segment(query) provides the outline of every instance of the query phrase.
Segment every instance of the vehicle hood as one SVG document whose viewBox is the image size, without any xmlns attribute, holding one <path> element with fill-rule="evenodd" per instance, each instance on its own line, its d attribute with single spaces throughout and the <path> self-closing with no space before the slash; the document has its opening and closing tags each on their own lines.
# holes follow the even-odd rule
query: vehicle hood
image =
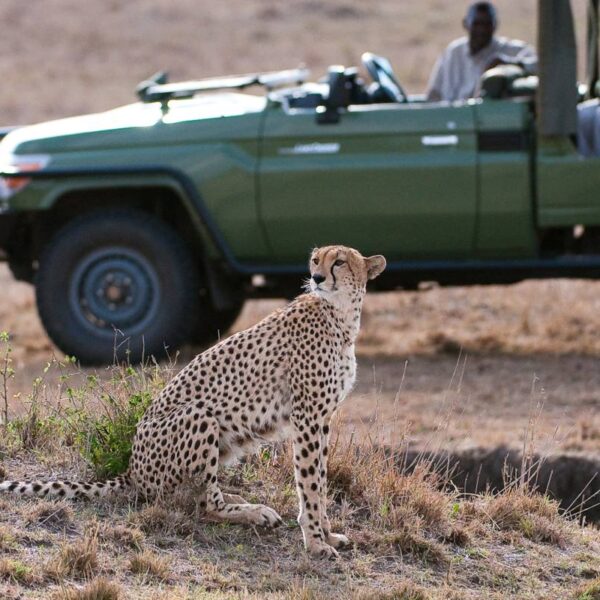
<svg viewBox="0 0 600 600">
<path fill-rule="evenodd" d="M 136 141 L 143 143 L 169 129 L 180 129 L 177 124 L 185 125 L 193 122 L 215 120 L 261 112 L 265 108 L 266 98 L 238 93 L 217 93 L 204 95 L 190 99 L 169 101 L 168 111 L 163 112 L 160 103 L 136 103 L 99 113 L 56 120 L 19 128 L 12 131 L 1 141 L 2 154 L 9 152 L 22 153 L 61 151 L 67 148 L 72 149 L 74 144 L 81 150 L 90 143 L 106 147 L 121 145 L 120 140 L 126 137 L 128 146 L 135 145 Z M 127 130 L 127 136 L 123 135 L 123 130 Z M 174 128 L 164 127 L 175 124 Z"/>
</svg>

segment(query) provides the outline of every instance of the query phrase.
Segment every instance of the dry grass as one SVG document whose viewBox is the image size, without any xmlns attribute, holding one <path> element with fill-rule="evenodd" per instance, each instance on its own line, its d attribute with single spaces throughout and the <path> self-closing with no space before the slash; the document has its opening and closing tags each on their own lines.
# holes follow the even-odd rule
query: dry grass
<svg viewBox="0 0 600 600">
<path fill-rule="evenodd" d="M 379 591 L 359 592 L 352 596 L 352 600 L 428 600 L 432 597 L 424 590 L 421 587 L 409 582 L 404 582 L 399 584 L 392 589 L 387 591 Z"/>
<path fill-rule="evenodd" d="M 579 586 L 572 596 L 573 600 L 600 600 L 600 577 L 591 582 Z"/>
<path fill-rule="evenodd" d="M 516 530 L 520 532 L 527 538 L 539 542 L 551 543 L 562 548 L 566 547 L 568 540 L 569 532 L 565 525 L 564 520 L 559 514 L 559 506 L 557 502 L 538 494 L 534 494 L 522 489 L 510 489 L 504 493 L 490 498 L 487 504 L 487 514 L 500 529 Z"/>
<path fill-rule="evenodd" d="M 73 587 L 59 590 L 52 595 L 52 600 L 121 600 L 124 596 L 119 586 L 105 578 L 100 577 L 81 587 Z"/>
<path fill-rule="evenodd" d="M 25 586 L 29 586 L 39 581 L 32 568 L 19 560 L 15 560 L 7 558 L 0 558 L 0 581 L 4 580 L 10 583 L 17 584 Z"/>
<path fill-rule="evenodd" d="M 25 522 L 30 525 L 35 523 L 56 531 L 64 531 L 73 527 L 74 515 L 72 505 L 64 501 L 35 501 L 25 509 Z"/>
<path fill-rule="evenodd" d="M 60 581 L 66 578 L 83 579 L 89 579 L 95 575 L 98 568 L 98 544 L 96 531 L 89 531 L 80 539 L 71 543 L 63 543 L 59 549 L 58 553 L 51 559 L 46 568 L 46 572 L 47 576 L 57 581 Z"/>
<path fill-rule="evenodd" d="M 399 430 L 396 445 L 382 444 L 382 432 L 397 431 L 398 421 L 375 417 L 364 440 L 343 434 L 344 420 L 338 420 L 330 449 L 329 470 L 330 516 L 334 530 L 346 533 L 354 544 L 341 560 L 331 564 L 307 559 L 301 545 L 301 534 L 296 523 L 297 506 L 290 445 L 267 447 L 239 467 L 225 469 L 220 477 L 225 491 L 274 507 L 284 518 L 285 526 L 273 532 L 207 521 L 197 501 L 200 494 L 192 481 L 177 495 L 148 505 L 131 495 L 90 503 L 77 503 L 18 500 L 6 497 L 1 500 L 0 545 L 9 555 L 3 564 L 4 574 L 0 580 L 0 598 L 4 592 L 1 583 L 36 594 L 103 594 L 103 584 L 89 582 L 94 577 L 107 576 L 141 598 L 153 597 L 159 587 L 169 599 L 185 598 L 205 590 L 208 598 L 319 598 L 341 593 L 347 598 L 453 598 L 503 597 L 534 598 L 540 589 L 551 598 L 582 583 L 592 573 L 600 547 L 599 531 L 583 528 L 561 516 L 556 503 L 531 491 L 537 470 L 530 470 L 500 493 L 464 497 L 450 485 L 451 470 L 446 462 L 433 461 L 426 452 L 409 459 L 405 430 Z M 153 368 L 150 373 L 128 369 L 106 372 L 106 382 L 63 373 L 61 383 L 76 401 L 78 419 L 65 426 L 60 419 L 71 414 L 67 406 L 40 400 L 39 415 L 41 426 L 48 413 L 57 425 L 53 446 L 39 438 L 46 452 L 28 446 L 18 436 L 7 445 L 5 467 L 11 478 L 41 474 L 60 465 L 60 476 L 71 479 L 86 476 L 86 464 L 76 450 L 77 429 L 104 406 L 93 401 L 108 389 L 116 406 L 168 377 L 166 371 Z M 446 402 L 434 418 L 430 438 L 447 436 L 463 376 L 459 364 L 446 391 Z M 534 401 L 522 447 L 532 457 L 539 412 Z M 515 555 L 521 556 L 519 566 L 513 565 Z"/>
<path fill-rule="evenodd" d="M 129 569 L 133 574 L 141 576 L 146 579 L 162 581 L 168 580 L 171 574 L 170 563 L 167 557 L 158 555 L 150 551 L 143 552 L 134 554 L 129 561 Z"/>
<path fill-rule="evenodd" d="M 173 507 L 169 508 L 161 504 L 153 504 L 138 511 L 130 516 L 132 521 L 144 534 L 175 535 L 184 535 L 189 534 L 192 530 L 192 525 L 186 515 Z"/>
<path fill-rule="evenodd" d="M 73 520 L 79 525 L 67 541 L 61 531 L 45 527 L 42 520 L 22 518 L 32 513 L 31 505 L 9 499 L 4 510 L 5 543 L 11 554 L 2 564 L 2 581 L 29 591 L 32 599 L 53 593 L 55 598 L 116 598 L 125 588 L 132 597 L 156 599 L 159 588 L 166 598 L 255 598 L 276 599 L 338 597 L 362 599 L 369 598 L 536 598 L 542 591 L 549 597 L 562 597 L 564 591 L 582 584 L 592 575 L 600 548 L 600 531 L 582 528 L 560 516 L 556 503 L 516 485 L 500 494 L 463 498 L 447 487 L 446 475 L 424 461 L 406 473 L 399 469 L 403 458 L 375 445 L 358 447 L 355 442 L 339 438 L 331 450 L 330 516 L 335 530 L 345 531 L 353 542 L 353 547 L 334 563 L 309 560 L 301 548 L 301 534 L 295 523 L 296 498 L 283 491 L 294 486 L 290 450 L 285 446 L 273 448 L 222 474 L 224 487 L 247 498 L 278 507 L 287 525 L 273 532 L 205 521 L 189 497 L 185 503 L 134 505 L 116 502 L 72 504 Z M 49 541 L 32 554 L 28 540 L 38 530 L 45 533 Z M 521 556 L 522 566 L 508 568 L 515 554 Z M 110 573 L 111 580 L 92 579 Z M 47 560 L 49 542 L 54 556 Z M 21 527 L 27 527 L 29 538 L 24 537 Z M 74 586 L 73 581 L 89 582 Z M 44 577 L 29 577 L 42 572 Z"/>
<path fill-rule="evenodd" d="M 2 525 L 0 528 L 0 551 L 3 555 L 10 552 L 18 547 L 17 538 L 12 528 Z"/>
<path fill-rule="evenodd" d="M 540 282 L 529 281 L 510 286 L 474 286 L 466 288 L 433 288 L 420 292 L 387 293 L 368 296 L 363 315 L 363 325 L 359 339 L 359 348 L 363 356 L 399 356 L 419 353 L 432 354 L 448 353 L 456 355 L 461 348 L 469 354 L 509 353 L 526 355 L 535 354 L 600 354 L 600 333 L 598 284 L 581 281 L 553 280 Z"/>
<path fill-rule="evenodd" d="M 141 550 L 145 537 L 143 532 L 136 527 L 121 524 L 101 523 L 98 532 L 99 538 L 103 541 L 111 543 L 124 549 L 128 548 L 130 549 Z"/>
</svg>

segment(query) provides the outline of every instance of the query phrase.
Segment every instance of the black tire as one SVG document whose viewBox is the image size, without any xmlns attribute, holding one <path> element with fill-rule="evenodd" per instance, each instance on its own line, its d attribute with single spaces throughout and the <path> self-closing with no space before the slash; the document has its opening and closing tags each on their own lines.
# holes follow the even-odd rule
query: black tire
<svg viewBox="0 0 600 600">
<path fill-rule="evenodd" d="M 223 337 L 240 314 L 244 304 L 244 298 L 240 297 L 236 302 L 235 306 L 225 310 L 217 310 L 203 303 L 201 313 L 197 311 L 197 317 L 195 326 L 189 338 L 190 343 L 194 345 L 205 346 Z"/>
<path fill-rule="evenodd" d="M 75 219 L 60 230 L 42 251 L 35 282 L 38 308 L 41 319 L 52 341 L 66 354 L 74 356 L 83 364 L 105 364 L 126 359 L 134 363 L 153 355 L 159 358 L 172 353 L 189 335 L 193 317 L 198 312 L 199 284 L 197 267 L 183 240 L 168 226 L 152 215 L 131 209 L 89 213 Z"/>
</svg>

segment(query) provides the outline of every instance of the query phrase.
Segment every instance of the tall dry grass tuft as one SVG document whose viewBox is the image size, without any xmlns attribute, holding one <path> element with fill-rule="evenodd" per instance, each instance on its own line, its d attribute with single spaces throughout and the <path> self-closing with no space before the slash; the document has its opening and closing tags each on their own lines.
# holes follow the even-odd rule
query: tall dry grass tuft
<svg viewBox="0 0 600 600">
<path fill-rule="evenodd" d="M 169 579 L 171 574 L 170 564 L 167 557 L 162 557 L 150 551 L 136 553 L 129 559 L 129 570 L 135 574 L 151 580 L 165 581 Z"/>
<path fill-rule="evenodd" d="M 56 531 L 63 531 L 73 527 L 74 519 L 74 512 L 71 504 L 64 501 L 38 501 L 33 503 L 25 509 L 24 519 L 27 524 L 38 524 L 43 526 L 48 529 Z"/>
<path fill-rule="evenodd" d="M 21 584 L 29 587 L 35 583 L 39 582 L 39 578 L 31 567 L 16 559 L 2 558 L 0 560 L 0 582 L 5 581 L 11 584 Z"/>
<path fill-rule="evenodd" d="M 130 519 L 131 523 L 145 534 L 166 535 L 188 535 L 193 532 L 193 522 L 189 517 L 189 515 L 172 507 L 167 507 L 160 503 L 156 503 L 145 507 L 131 514 Z"/>
<path fill-rule="evenodd" d="M 569 535 L 564 518 L 560 515 L 558 502 L 522 487 L 507 489 L 502 493 L 485 499 L 486 512 L 495 526 L 502 530 L 517 531 L 532 541 L 549 543 L 564 548 L 569 540 Z"/>
<path fill-rule="evenodd" d="M 122 549 L 129 548 L 141 551 L 145 537 L 143 532 L 138 527 L 133 527 L 118 523 L 111 523 L 103 522 L 99 524 L 98 533 L 99 538 L 104 542 L 111 543 Z"/>
<path fill-rule="evenodd" d="M 103 577 L 98 577 L 83 587 L 81 588 L 74 588 L 62 589 L 56 592 L 51 596 L 52 600 L 121 600 L 125 597 L 122 592 L 120 587 L 116 584 Z"/>
<path fill-rule="evenodd" d="M 391 453 L 388 449 L 374 445 L 362 446 L 355 444 L 353 440 L 343 441 L 338 440 L 332 445 L 329 463 L 329 490 L 332 497 L 338 501 L 346 500 L 357 506 L 367 510 L 371 521 L 379 527 L 399 527 L 416 518 L 421 520 L 425 527 L 430 529 L 447 530 L 450 526 L 450 517 L 453 503 L 456 499 L 457 493 L 441 491 L 448 482 L 443 474 L 434 468 L 433 464 L 423 460 L 412 466 L 410 472 L 403 471 L 397 466 L 402 463 L 397 454 Z"/>
<path fill-rule="evenodd" d="M 367 592 L 358 592 L 352 596 L 352 600 L 431 600 L 431 596 L 423 589 L 419 586 L 411 582 L 407 581 L 398 584 L 389 590 L 383 590 L 379 591 L 371 590 Z"/>
<path fill-rule="evenodd" d="M 57 581 L 61 581 L 66 578 L 83 579 L 90 579 L 95 575 L 98 568 L 98 541 L 97 530 L 93 528 L 86 532 L 83 538 L 72 543 L 64 543 L 60 548 L 57 554 L 46 566 L 46 573 L 48 577 Z"/>
<path fill-rule="evenodd" d="M 596 578 L 596 579 L 590 582 L 581 585 L 575 590 L 570 598 L 573 600 L 600 600 L 600 578 Z"/>
<path fill-rule="evenodd" d="M 18 538 L 14 529 L 5 525 L 0 525 L 0 553 L 5 554 L 10 552 L 18 548 L 17 538 Z"/>
</svg>

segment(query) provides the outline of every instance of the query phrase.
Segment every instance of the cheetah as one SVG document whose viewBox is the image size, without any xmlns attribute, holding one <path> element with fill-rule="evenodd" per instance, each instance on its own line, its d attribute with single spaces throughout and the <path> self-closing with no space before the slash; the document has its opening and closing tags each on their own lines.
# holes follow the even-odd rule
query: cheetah
<svg viewBox="0 0 600 600">
<path fill-rule="evenodd" d="M 283 521 L 272 508 L 222 493 L 217 482 L 218 466 L 235 460 L 265 442 L 292 438 L 296 484 L 299 501 L 299 522 L 307 551 L 315 557 L 336 557 L 338 549 L 350 544 L 345 535 L 331 532 L 326 503 L 329 423 L 333 413 L 354 386 L 356 367 L 354 344 L 359 332 L 361 312 L 367 281 L 376 277 L 386 268 L 385 257 L 378 255 L 365 258 L 356 250 L 341 245 L 314 249 L 309 260 L 310 274 L 305 293 L 252 327 L 229 337 L 198 355 L 170 381 L 145 412 L 137 427 L 128 469 L 125 474 L 105 482 L 1 482 L 0 490 L 45 497 L 97 497 L 129 487 L 146 497 L 155 497 L 172 491 L 190 476 L 200 478 L 203 497 L 200 501 L 209 517 L 230 522 L 275 527 Z"/>
</svg>

